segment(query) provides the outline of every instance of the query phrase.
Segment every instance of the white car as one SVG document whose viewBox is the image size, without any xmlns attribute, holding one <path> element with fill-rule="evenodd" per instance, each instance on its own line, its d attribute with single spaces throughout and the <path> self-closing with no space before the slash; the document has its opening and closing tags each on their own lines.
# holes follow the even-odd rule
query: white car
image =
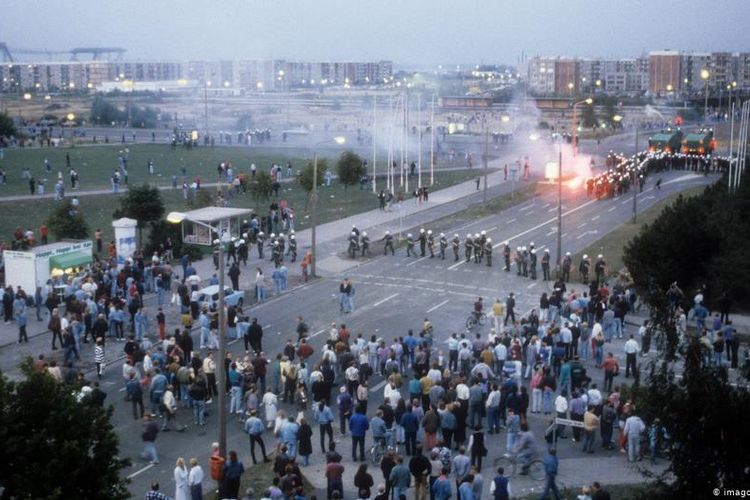
<svg viewBox="0 0 750 500">
<path fill-rule="evenodd" d="M 219 297 L 219 285 L 211 285 L 198 291 L 198 301 L 200 305 L 206 304 L 210 307 L 214 307 L 217 305 Z M 225 301 L 227 305 L 237 306 L 241 307 L 244 300 L 244 291 L 236 291 L 226 285 L 224 289 Z"/>
</svg>

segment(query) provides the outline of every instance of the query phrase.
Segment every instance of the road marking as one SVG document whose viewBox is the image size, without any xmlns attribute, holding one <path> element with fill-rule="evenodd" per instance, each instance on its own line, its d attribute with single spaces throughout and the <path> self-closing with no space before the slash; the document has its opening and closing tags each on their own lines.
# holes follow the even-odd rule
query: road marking
<svg viewBox="0 0 750 500">
<path fill-rule="evenodd" d="M 655 199 L 655 196 L 651 195 L 644 197 L 641 201 L 649 200 L 651 199 Z"/>
<path fill-rule="evenodd" d="M 309 338 L 311 338 L 315 337 L 320 334 L 327 330 L 324 329 L 322 329 L 318 331 L 309 336 Z"/>
<path fill-rule="evenodd" d="M 549 232 L 545 234 L 545 236 L 549 236 L 557 232 L 555 231 L 557 230 L 553 230 L 549 231 Z"/>
<path fill-rule="evenodd" d="M 611 206 L 608 210 L 608 212 L 611 212 L 615 210 L 616 208 L 614 205 L 612 208 Z"/>
<path fill-rule="evenodd" d="M 548 208 L 551 204 L 552 203 L 547 203 L 540 208 L 544 209 Z"/>
<path fill-rule="evenodd" d="M 447 269 L 450 270 L 456 269 L 457 267 L 465 263 L 466 261 L 462 259 L 460 261 L 448 267 Z"/>
<path fill-rule="evenodd" d="M 446 299 L 446 300 L 432 307 L 425 312 L 430 313 L 435 310 L 439 308 L 444 305 L 450 301 L 450 299 Z"/>
<path fill-rule="evenodd" d="M 229 342 L 228 341 L 228 345 L 232 345 L 239 341 L 239 339 L 235 339 Z"/>
<path fill-rule="evenodd" d="M 369 392 L 374 392 L 384 387 L 386 383 L 386 380 L 384 380 L 373 386 L 370 390 L 369 388 Z"/>
<path fill-rule="evenodd" d="M 539 251 L 543 250 L 546 246 L 547 245 L 542 245 L 538 247 L 537 248 L 538 252 Z"/>
<path fill-rule="evenodd" d="M 553 212 L 557 210 L 557 207 L 554 207 L 548 210 L 546 211 L 549 213 Z"/>
<path fill-rule="evenodd" d="M 557 220 L 556 218 L 552 218 L 522 232 L 514 236 L 505 239 L 505 241 L 510 241 L 519 238 L 551 223 Z M 593 199 L 587 202 L 582 204 L 577 207 L 572 209 L 566 212 L 561 215 L 564 217 L 582 209 L 592 204 L 597 202 L 599 200 Z M 502 245 L 504 243 L 499 243 L 493 246 L 494 249 Z M 566 233 L 560 236 L 565 238 Z"/>
<path fill-rule="evenodd" d="M 127 389 L 126 388 L 122 388 L 117 391 L 119 392 L 123 392 Z"/>
<path fill-rule="evenodd" d="M 416 260 L 414 260 L 407 264 L 406 265 L 405 267 L 408 267 L 413 265 L 419 262 L 428 258 L 426 255 L 425 257 L 421 257 Z"/>
<path fill-rule="evenodd" d="M 510 224 L 516 221 L 517 219 L 515 218 L 511 218 L 513 219 L 508 219 L 506 222 L 506 224 Z"/>
<path fill-rule="evenodd" d="M 399 293 L 395 293 L 373 304 L 373 307 L 375 307 L 380 305 L 394 298 L 399 295 Z"/>
<path fill-rule="evenodd" d="M 491 228 L 486 230 L 486 232 L 490 232 L 495 230 L 499 227 L 498 226 L 494 226 Z"/>
<path fill-rule="evenodd" d="M 529 216 L 533 214 L 534 214 L 534 210 L 531 210 L 527 212 L 523 215 Z"/>
<path fill-rule="evenodd" d="M 270 324 L 263 326 L 264 329 L 270 328 L 272 325 Z"/>
<path fill-rule="evenodd" d="M 600 215 L 597 215 L 595 216 L 590 220 L 594 221 L 598 220 L 600 217 Z"/>
<path fill-rule="evenodd" d="M 532 283 L 525 288 L 530 289 L 536 286 L 537 283 Z"/>
<path fill-rule="evenodd" d="M 567 233 L 563 233 L 561 236 L 561 238 L 565 238 L 567 235 Z"/>
<path fill-rule="evenodd" d="M 577 228 L 578 229 L 585 227 L 588 224 L 585 222 L 583 223 L 578 225 Z"/>
<path fill-rule="evenodd" d="M 623 205 L 631 202 L 630 198 L 625 200 L 620 203 Z"/>
<path fill-rule="evenodd" d="M 459 227 L 458 230 L 462 230 L 473 226 L 482 222 L 483 220 L 484 219 L 480 219 L 478 220 Z"/>
<path fill-rule="evenodd" d="M 135 472 L 130 475 L 127 476 L 127 479 L 131 479 L 140 474 L 154 467 L 154 464 L 150 464 L 146 466 Z"/>
</svg>

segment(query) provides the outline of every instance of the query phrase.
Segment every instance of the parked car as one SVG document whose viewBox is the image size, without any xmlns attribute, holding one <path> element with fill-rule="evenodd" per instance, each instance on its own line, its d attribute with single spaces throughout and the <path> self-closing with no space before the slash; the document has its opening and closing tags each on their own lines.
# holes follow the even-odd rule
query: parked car
<svg viewBox="0 0 750 500">
<path fill-rule="evenodd" d="M 198 301 L 201 306 L 205 304 L 210 307 L 214 307 L 217 305 L 219 297 L 219 285 L 211 285 L 198 291 L 199 292 Z M 236 290 L 238 291 L 233 290 L 232 287 L 225 286 L 224 290 L 225 298 L 225 302 L 227 305 L 242 306 L 244 299 L 244 291 Z"/>
</svg>

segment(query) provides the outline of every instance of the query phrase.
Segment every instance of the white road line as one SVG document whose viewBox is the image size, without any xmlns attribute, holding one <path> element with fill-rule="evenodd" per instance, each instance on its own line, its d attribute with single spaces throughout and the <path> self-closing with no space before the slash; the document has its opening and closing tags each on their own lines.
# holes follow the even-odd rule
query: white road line
<svg viewBox="0 0 750 500">
<path fill-rule="evenodd" d="M 228 341 L 228 345 L 232 345 L 239 341 L 239 339 L 235 339 L 229 342 Z"/>
<path fill-rule="evenodd" d="M 598 220 L 600 217 L 600 215 L 597 215 L 591 218 L 593 219 L 590 220 L 594 221 Z"/>
<path fill-rule="evenodd" d="M 629 199 L 627 199 L 621 202 L 622 206 L 623 205 L 631 202 L 633 200 Z"/>
<path fill-rule="evenodd" d="M 588 224 L 586 222 L 579 224 L 577 227 L 577 229 L 579 229 L 584 227 Z"/>
<path fill-rule="evenodd" d="M 384 303 L 394 298 L 399 295 L 399 293 L 395 293 L 373 304 L 373 307 L 375 307 Z"/>
<path fill-rule="evenodd" d="M 371 388 L 370 387 L 369 392 L 374 392 L 384 387 L 386 383 L 386 380 L 383 380 Z"/>
<path fill-rule="evenodd" d="M 405 267 L 408 267 L 413 265 L 419 262 L 428 258 L 426 255 L 425 257 L 421 257 L 408 263 Z"/>
<path fill-rule="evenodd" d="M 529 210 L 531 211 L 526 212 L 524 215 L 528 216 L 534 214 L 534 210 Z"/>
<path fill-rule="evenodd" d="M 318 331 L 309 336 L 309 338 L 311 338 L 315 337 L 320 334 L 327 330 L 324 329 L 322 329 Z"/>
<path fill-rule="evenodd" d="M 534 208 L 534 204 L 531 205 L 527 207 L 519 208 L 519 211 L 523 212 L 527 210 L 532 210 L 530 209 Z"/>
<path fill-rule="evenodd" d="M 127 476 L 127 479 L 131 479 L 145 471 L 150 469 L 154 467 L 154 464 L 150 464 L 133 473 L 132 474 Z"/>
<path fill-rule="evenodd" d="M 516 221 L 518 219 L 516 218 L 511 218 L 513 219 L 508 219 L 506 222 L 506 224 L 510 224 Z"/>
<path fill-rule="evenodd" d="M 509 238 L 506 238 L 505 241 L 510 241 L 519 238 L 551 223 L 556 221 L 556 218 L 552 218 L 522 232 Z M 597 202 L 599 200 L 593 199 L 585 203 L 562 214 L 563 218 L 564 217 L 582 209 L 592 204 Z M 502 245 L 502 242 L 492 246 L 496 248 Z M 560 236 L 565 238 L 566 233 Z"/>
<path fill-rule="evenodd" d="M 554 234 L 557 231 L 555 230 L 551 230 L 551 231 L 545 234 L 545 236 L 549 236 Z"/>
<path fill-rule="evenodd" d="M 490 232 L 495 230 L 499 227 L 498 226 L 494 226 L 491 228 L 486 230 L 486 232 Z"/>
<path fill-rule="evenodd" d="M 530 284 L 525 288 L 530 289 L 536 286 L 537 283 L 532 283 Z"/>
<path fill-rule="evenodd" d="M 446 299 L 446 300 L 430 308 L 425 312 L 430 313 L 435 310 L 439 308 L 444 305 L 450 301 L 450 299 Z"/>
<path fill-rule="evenodd" d="M 547 203 L 540 208 L 544 209 L 548 208 L 551 204 L 552 203 Z"/>
<path fill-rule="evenodd" d="M 122 388 L 117 391 L 119 392 L 123 392 L 127 389 L 126 388 Z"/>
<path fill-rule="evenodd" d="M 458 262 L 452 265 L 447 268 L 449 270 L 453 270 L 455 269 L 466 262 L 464 259 L 462 259 Z"/>
<path fill-rule="evenodd" d="M 543 250 L 546 246 L 547 245 L 542 245 L 538 247 L 537 246 L 537 251 L 539 251 Z"/>
<path fill-rule="evenodd" d="M 546 211 L 549 213 L 553 212 L 557 210 L 557 207 L 554 207 L 548 210 Z"/>
<path fill-rule="evenodd" d="M 612 208 L 611 206 L 608 210 L 608 212 L 611 212 L 615 210 L 616 208 L 614 205 Z"/>
<path fill-rule="evenodd" d="M 563 233 L 561 236 L 561 238 L 565 238 L 567 235 L 567 233 Z"/>
<path fill-rule="evenodd" d="M 482 222 L 482 219 L 475 221 L 459 227 L 458 230 L 460 230 L 468 228 Z"/>
<path fill-rule="evenodd" d="M 263 328 L 266 329 L 271 327 L 273 325 L 269 324 L 268 325 L 264 325 Z"/>
</svg>

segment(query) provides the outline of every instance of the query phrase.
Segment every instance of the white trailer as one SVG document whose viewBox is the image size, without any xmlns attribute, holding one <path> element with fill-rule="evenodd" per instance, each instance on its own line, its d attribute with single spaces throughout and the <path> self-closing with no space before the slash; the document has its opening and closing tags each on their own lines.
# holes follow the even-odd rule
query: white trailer
<svg viewBox="0 0 750 500">
<path fill-rule="evenodd" d="M 5 285 L 15 287 L 19 286 L 28 293 L 33 294 L 38 286 L 43 287 L 50 278 L 64 273 L 69 275 L 74 274 L 76 269 L 92 262 L 93 242 L 89 240 L 63 241 L 36 247 L 23 251 L 5 250 L 3 254 L 5 273 Z"/>
</svg>

